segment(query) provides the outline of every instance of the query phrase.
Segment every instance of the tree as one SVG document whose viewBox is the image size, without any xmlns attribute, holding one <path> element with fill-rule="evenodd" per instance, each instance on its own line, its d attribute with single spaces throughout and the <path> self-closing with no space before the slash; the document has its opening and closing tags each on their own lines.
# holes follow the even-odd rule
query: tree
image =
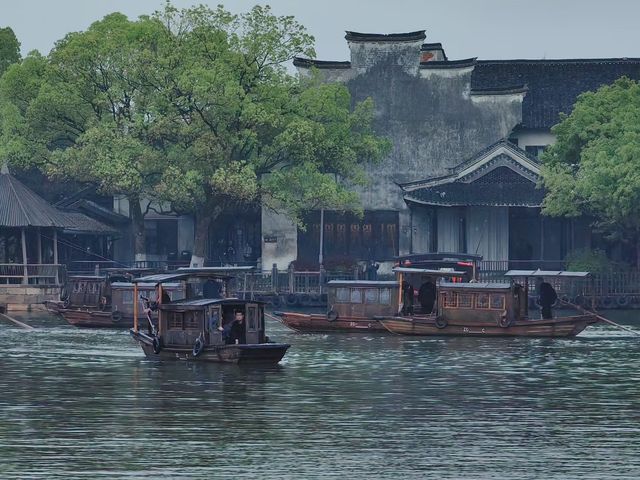
<svg viewBox="0 0 640 480">
<path fill-rule="evenodd" d="M 90 26 L 87 31 L 68 35 L 58 42 L 47 59 L 33 53 L 20 65 L 15 65 L 7 72 L 0 85 L 0 102 L 4 118 L 2 134 L 6 140 L 5 153 L 13 162 L 24 167 L 36 166 L 53 178 L 68 179 L 94 184 L 104 194 L 123 194 L 128 198 L 135 236 L 135 254 L 138 259 L 145 252 L 144 217 L 140 202 L 143 197 L 153 192 L 153 180 L 163 170 L 162 156 L 151 144 L 148 133 L 150 115 L 139 79 L 139 55 L 147 46 L 145 39 L 154 23 L 147 20 L 132 23 L 122 14 L 112 14 Z"/>
<path fill-rule="evenodd" d="M 38 166 L 50 176 L 92 183 L 105 193 L 127 195 L 136 234 L 135 254 L 144 253 L 144 213 L 139 203 L 142 197 L 170 203 L 173 211 L 195 215 L 196 233 L 192 264 L 203 265 L 209 226 L 221 213 L 261 201 L 298 219 L 305 208 L 358 209 L 357 196 L 349 187 L 365 183 L 364 165 L 388 152 L 388 141 L 375 136 L 370 128 L 373 112 L 371 100 L 353 106 L 346 87 L 300 80 L 288 74 L 284 64 L 297 55 L 313 55 L 313 39 L 293 17 L 272 15 L 269 8 L 257 6 L 244 15 L 233 15 L 220 7 L 213 10 L 203 6 L 179 10 L 168 4 L 163 11 L 131 21 L 116 12 L 91 25 L 87 31 L 70 34 L 57 43 L 47 59 L 33 55 L 12 70 L 0 84 L 0 107 L 8 113 L 1 133 L 9 142 L 3 148 L 14 162 Z"/>
<path fill-rule="evenodd" d="M 580 95 L 571 114 L 561 118 L 561 122 L 552 129 L 558 140 L 543 155 L 542 178 L 547 191 L 543 205 L 543 212 L 548 215 L 573 217 L 581 215 L 588 215 L 594 218 L 596 227 L 624 241 L 633 242 L 636 248 L 638 268 L 640 265 L 640 83 L 623 77 L 611 85 L 602 87 L 596 92 L 590 92 Z"/>
<path fill-rule="evenodd" d="M 9 26 L 4 28 L 0 28 L 0 77 L 2 76 L 9 66 L 20 61 L 20 44 L 12 29 Z"/>
<path fill-rule="evenodd" d="M 346 87 L 339 85 L 322 85 L 317 82 L 303 82 L 287 74 L 284 64 L 297 55 L 313 55 L 312 38 L 292 17 L 272 15 L 269 8 L 257 6 L 244 15 L 233 15 L 219 7 L 215 10 L 200 7 L 179 11 L 170 6 L 153 17 L 166 28 L 154 42 L 156 48 L 149 53 L 146 83 L 154 88 L 156 114 L 164 117 L 162 131 L 156 130 L 170 163 L 155 190 L 176 208 L 194 213 L 196 221 L 196 233 L 192 265 L 203 265 L 207 234 L 210 225 L 223 211 L 260 200 L 298 219 L 302 210 L 319 205 L 345 209 L 357 207 L 357 195 L 348 189 L 352 183 L 364 183 L 363 163 L 376 160 L 388 151 L 388 142 L 374 135 L 370 127 L 373 109 L 370 101 L 353 107 Z"/>
</svg>

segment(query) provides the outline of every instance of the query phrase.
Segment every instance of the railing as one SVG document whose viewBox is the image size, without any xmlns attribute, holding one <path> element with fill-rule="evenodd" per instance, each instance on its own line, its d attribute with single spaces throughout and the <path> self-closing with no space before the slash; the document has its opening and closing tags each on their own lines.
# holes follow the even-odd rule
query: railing
<svg viewBox="0 0 640 480">
<path fill-rule="evenodd" d="M 34 285 L 53 286 L 60 285 L 64 278 L 65 269 L 64 265 L 54 264 L 13 264 L 0 264 L 0 284 L 11 285 Z"/>
</svg>

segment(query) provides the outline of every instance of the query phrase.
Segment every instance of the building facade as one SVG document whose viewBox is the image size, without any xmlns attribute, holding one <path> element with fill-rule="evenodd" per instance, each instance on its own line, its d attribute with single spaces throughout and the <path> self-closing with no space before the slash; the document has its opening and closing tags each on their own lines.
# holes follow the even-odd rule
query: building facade
<svg viewBox="0 0 640 480">
<path fill-rule="evenodd" d="M 470 59 L 449 60 L 440 43 L 425 43 L 425 31 L 385 35 L 348 32 L 345 37 L 351 53 L 350 61 L 322 61 L 298 58 L 293 62 L 302 76 L 318 72 L 326 82 L 341 82 L 347 86 L 355 103 L 371 97 L 375 105 L 375 130 L 391 140 L 393 149 L 383 162 L 369 168 L 370 184 L 359 191 L 365 211 L 363 220 L 328 213 L 326 223 L 321 227 L 318 214 L 311 214 L 306 232 L 301 232 L 286 218 L 263 210 L 262 221 L 262 265 L 276 264 L 283 269 L 293 260 L 310 267 L 319 252 L 319 229 L 324 228 L 326 258 L 341 261 L 372 260 L 389 261 L 394 255 L 435 251 L 459 251 L 482 254 L 485 260 L 506 264 L 510 261 L 561 261 L 570 250 L 590 246 L 588 222 L 545 218 L 539 212 L 544 193 L 537 186 L 539 175 L 538 155 L 554 140 L 551 131 L 561 112 L 569 113 L 579 94 L 612 82 L 623 75 L 640 80 L 640 59 L 516 60 L 499 61 Z"/>
</svg>

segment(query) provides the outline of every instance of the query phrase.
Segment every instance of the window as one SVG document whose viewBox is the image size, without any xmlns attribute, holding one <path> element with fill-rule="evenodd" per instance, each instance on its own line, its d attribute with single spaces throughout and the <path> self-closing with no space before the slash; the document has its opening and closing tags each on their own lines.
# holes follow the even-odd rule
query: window
<svg viewBox="0 0 640 480">
<path fill-rule="evenodd" d="M 489 294 L 479 293 L 476 298 L 476 308 L 483 309 L 489 309 Z"/>
<path fill-rule="evenodd" d="M 355 289 L 351 289 L 351 293 L 350 300 L 351 303 L 362 303 L 362 290 L 354 288 Z"/>
<path fill-rule="evenodd" d="M 468 293 L 461 293 L 459 294 L 458 295 L 458 308 L 472 308 L 473 302 L 473 295 Z"/>
<path fill-rule="evenodd" d="M 445 308 L 456 308 L 457 306 L 457 298 L 458 296 L 456 292 L 452 292 L 448 293 L 443 293 L 444 301 L 443 303 Z"/>
<path fill-rule="evenodd" d="M 365 303 L 368 304 L 374 304 L 378 303 L 378 290 L 376 289 L 371 289 L 371 288 L 365 290 Z"/>
<path fill-rule="evenodd" d="M 182 326 L 183 314 L 178 312 L 173 312 L 169 315 L 168 322 L 168 328 L 171 329 L 177 329 L 181 330 Z"/>
<path fill-rule="evenodd" d="M 338 288 L 336 292 L 336 301 L 342 303 L 347 303 L 349 300 L 349 289 L 347 288 Z"/>
<path fill-rule="evenodd" d="M 133 291 L 129 290 L 122 290 L 122 303 L 125 304 L 133 304 Z"/>
<path fill-rule="evenodd" d="M 505 307 L 505 299 L 504 295 L 500 294 L 494 294 L 492 295 L 491 296 L 491 309 L 496 309 L 503 310 Z"/>
<path fill-rule="evenodd" d="M 389 305 L 390 303 L 390 289 L 386 288 L 380 290 L 379 297 L 379 303 L 383 305 Z"/>
<path fill-rule="evenodd" d="M 198 311 L 189 311 L 185 312 L 184 319 L 184 329 L 197 329 L 201 328 L 201 324 L 200 320 L 202 316 L 202 312 Z"/>
<path fill-rule="evenodd" d="M 248 316 L 248 329 L 254 331 L 256 328 L 256 308 L 254 307 L 248 307 L 248 312 L 247 310 Z"/>
</svg>

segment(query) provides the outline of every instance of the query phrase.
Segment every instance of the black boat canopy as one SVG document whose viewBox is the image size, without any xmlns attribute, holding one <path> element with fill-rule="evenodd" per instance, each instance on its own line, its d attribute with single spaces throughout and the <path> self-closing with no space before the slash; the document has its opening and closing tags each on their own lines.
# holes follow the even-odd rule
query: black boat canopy
<svg viewBox="0 0 640 480">
<path fill-rule="evenodd" d="M 416 273 L 420 274 L 436 276 L 445 277 L 455 277 L 464 276 L 466 272 L 452 270 L 440 269 L 429 269 L 406 267 L 395 267 L 392 272 L 401 273 Z"/>
<path fill-rule="evenodd" d="M 528 270 L 510 270 L 505 273 L 504 276 L 509 277 L 551 277 L 574 278 L 587 278 L 590 274 L 589 272 L 571 271 L 547 271 L 538 269 L 534 271 Z"/>
</svg>

